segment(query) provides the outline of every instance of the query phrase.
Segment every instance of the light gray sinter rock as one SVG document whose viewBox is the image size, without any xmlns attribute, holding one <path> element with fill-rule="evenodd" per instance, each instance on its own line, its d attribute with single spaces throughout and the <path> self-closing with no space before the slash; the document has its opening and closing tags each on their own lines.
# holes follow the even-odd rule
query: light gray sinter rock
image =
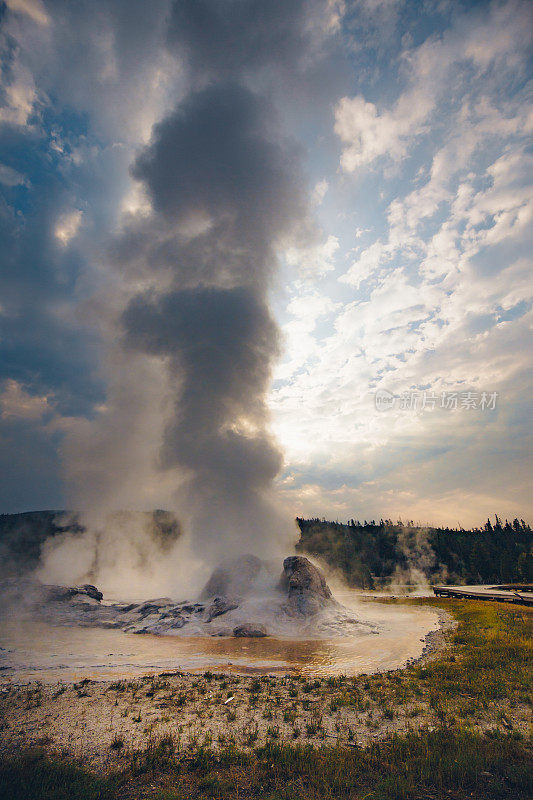
<svg viewBox="0 0 533 800">
<path fill-rule="evenodd" d="M 52 585 L 43 585 L 42 590 L 47 600 L 54 601 L 69 600 L 74 597 L 85 597 L 100 602 L 103 598 L 103 593 L 92 585 L 87 584 L 77 587 L 67 587 Z"/>
<path fill-rule="evenodd" d="M 322 572 L 305 557 L 293 556 L 284 559 L 282 580 L 276 581 L 276 570 L 256 557 L 245 555 L 225 562 L 215 569 L 203 592 L 204 602 L 180 601 L 165 597 L 130 603 L 101 603 L 102 593 L 92 585 L 73 587 L 43 585 L 30 582 L 18 582 L 11 586 L 11 602 L 24 602 L 26 608 L 32 608 L 42 617 L 55 624 L 122 629 L 126 633 L 165 635 L 254 637 L 274 636 L 319 637 L 372 627 L 357 620 L 352 613 L 335 601 Z"/>
<path fill-rule="evenodd" d="M 103 598 L 103 593 L 97 589 L 94 585 L 86 584 L 82 586 L 76 587 L 75 591 L 79 594 L 84 594 L 100 602 Z"/>
</svg>

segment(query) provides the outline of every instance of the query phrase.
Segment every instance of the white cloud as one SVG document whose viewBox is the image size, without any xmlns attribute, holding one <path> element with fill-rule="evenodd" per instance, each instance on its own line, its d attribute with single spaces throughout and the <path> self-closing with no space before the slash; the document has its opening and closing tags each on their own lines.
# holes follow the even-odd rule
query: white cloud
<svg viewBox="0 0 533 800">
<path fill-rule="evenodd" d="M 282 489 L 294 512 L 355 515 L 407 515 L 433 521 L 455 522 L 449 509 L 468 509 L 461 522 L 477 522 L 489 503 L 504 514 L 525 497 L 519 469 L 527 434 L 523 405 L 532 390 L 528 384 L 531 280 L 531 187 L 526 180 L 531 166 L 523 148 L 533 127 L 533 111 L 527 99 L 526 53 L 531 39 L 530 3 L 499 2 L 453 11 L 454 25 L 437 30 L 416 48 L 410 36 L 394 41 L 405 5 L 401 0 L 355 0 L 353 16 L 363 12 L 362 32 L 381 19 L 387 36 L 373 38 L 370 46 L 386 56 L 357 61 L 365 40 L 353 47 L 355 96 L 341 98 L 335 109 L 335 129 L 341 143 L 343 172 L 366 172 L 360 181 L 326 172 L 331 156 L 330 143 L 312 143 L 312 174 L 324 175 L 311 192 L 311 201 L 318 206 L 324 228 L 333 233 L 307 247 L 288 249 L 286 260 L 302 277 L 290 287 L 284 327 L 286 354 L 276 370 L 271 402 L 275 430 L 286 453 L 287 473 Z M 147 11 L 143 36 L 128 43 L 121 39 L 121 24 L 109 6 L 95 30 L 91 5 L 71 4 L 51 21 L 41 0 L 9 0 L 6 30 L 20 43 L 12 55 L 0 121 L 23 126 L 47 102 L 89 116 L 91 133 L 107 144 L 92 162 L 88 144 L 70 147 L 61 132 L 49 142 L 55 160 L 91 171 L 107 192 L 116 192 L 117 216 L 142 218 L 150 209 L 149 198 L 128 181 L 125 168 L 134 149 L 149 138 L 153 123 L 183 94 L 184 73 L 161 45 L 165 3 Z M 53 416 L 47 427 L 69 431 L 69 445 L 84 479 L 102 452 L 119 476 L 137 459 L 156 458 L 162 414 L 151 415 L 163 392 L 155 365 L 146 365 L 138 405 L 146 423 L 125 449 L 115 446 L 124 429 L 121 398 L 132 395 L 132 382 L 119 361 L 108 365 L 118 416 L 102 406 L 100 435 L 83 419 Z M 427 385 L 435 389 L 469 386 L 500 391 L 502 403 L 495 416 L 376 414 L 372 395 L 378 385 L 396 392 Z M 111 341 L 116 334 L 112 314 L 125 300 L 109 300 L 111 278 L 90 250 L 91 279 L 109 281 L 103 291 L 81 304 L 50 302 L 50 312 L 73 323 L 96 321 Z M 45 417 L 51 400 L 28 395 L 15 381 L 0 395 L 0 413 L 14 417 Z M 95 496 L 108 493 L 106 502 L 126 502 L 150 484 L 150 470 L 129 470 L 132 480 L 119 495 L 102 468 L 94 483 Z M 81 229 L 84 192 L 54 223 L 52 232 L 59 246 L 67 246 Z M 185 221 L 178 235 L 192 238 L 210 227 L 210 219 L 196 215 Z M 176 477 L 171 475 L 165 490 L 155 478 L 142 502 L 165 503 Z M 137 286 L 150 285 L 147 266 L 157 269 L 139 246 Z M 0 183 L 22 186 L 25 178 L 10 167 L 0 165 Z M 332 28 L 339 29 L 343 3 L 330 3 Z M 337 231 L 334 207 L 346 214 Z M 118 276 L 111 291 L 127 293 Z M 100 229 L 95 237 L 95 251 L 107 234 Z M 443 19 L 454 4 L 438 4 Z M 393 165 L 395 173 L 365 169 Z M 353 254 L 347 269 L 344 254 Z M 75 58 L 81 46 L 85 59 Z"/>
<path fill-rule="evenodd" d="M 51 407 L 48 398 L 44 396 L 30 395 L 23 387 L 20 383 L 12 379 L 10 379 L 5 382 L 3 390 L 0 394 L 0 417 L 4 419 L 15 418 L 29 420 L 37 420 L 42 418 L 44 414 L 50 411 Z"/>
<path fill-rule="evenodd" d="M 344 145 L 341 157 L 341 165 L 346 172 L 353 172 L 384 156 L 393 161 L 398 161 L 405 157 L 418 136 L 432 130 L 428 123 L 441 103 L 452 103 L 466 67 L 474 67 L 478 80 L 491 68 L 499 69 L 498 81 L 506 75 L 512 76 L 525 67 L 533 35 L 529 8 L 526 2 L 509 2 L 504 4 L 493 3 L 488 14 L 481 16 L 475 11 L 458 19 L 454 28 L 439 37 L 431 37 L 416 49 L 404 51 L 401 59 L 403 70 L 407 77 L 407 87 L 390 108 L 381 108 L 361 95 L 341 98 L 335 109 L 335 131 Z"/>
<path fill-rule="evenodd" d="M 357 289 L 364 280 L 376 273 L 380 266 L 390 260 L 390 248 L 384 245 L 378 240 L 371 245 L 361 253 L 359 257 L 351 266 L 345 274 L 341 276 L 340 281 L 352 285 Z M 356 238 L 359 238 L 357 231 Z"/>
<path fill-rule="evenodd" d="M 9 123 L 14 125 L 23 126 L 27 125 L 29 118 L 32 113 L 37 96 L 33 78 L 29 70 L 16 61 L 13 67 L 12 77 L 10 82 L 4 86 L 4 103 L 0 110 L 0 123 Z"/>
<path fill-rule="evenodd" d="M 294 247 L 288 248 L 285 252 L 285 257 L 288 264 L 292 266 L 297 266 L 301 277 L 308 278 L 318 278 L 333 270 L 334 270 L 334 257 L 339 247 L 339 242 L 337 237 L 329 235 L 326 240 L 309 246 L 300 248 Z"/>
<path fill-rule="evenodd" d="M 332 300 L 322 293 L 307 290 L 303 293 L 296 294 L 287 306 L 288 321 L 283 328 L 283 334 L 289 346 L 286 356 L 275 368 L 274 379 L 280 381 L 290 379 L 294 373 L 306 368 L 310 362 L 315 359 L 316 349 L 316 342 L 313 334 L 320 319 L 334 312 L 339 307 Z"/>
<path fill-rule="evenodd" d="M 62 214 L 59 218 L 54 229 L 54 234 L 56 238 L 62 246 L 66 246 L 76 235 L 80 226 L 82 218 L 82 210 L 74 210 Z"/>
<path fill-rule="evenodd" d="M 409 140 L 424 131 L 423 125 L 433 107 L 433 100 L 423 91 L 417 91 L 402 96 L 393 110 L 379 113 L 375 104 L 367 101 L 361 96 L 341 99 L 335 110 L 335 131 L 345 146 L 341 158 L 341 166 L 348 172 L 355 172 L 358 167 L 369 164 L 384 154 L 393 160 L 398 160 L 406 155 Z"/>
<path fill-rule="evenodd" d="M 324 179 L 316 183 L 312 193 L 312 200 L 315 205 L 320 205 L 323 201 L 329 187 L 329 184 L 327 180 Z"/>
<path fill-rule="evenodd" d="M 271 398 L 275 431 L 286 448 L 287 474 L 279 489 L 299 513 L 354 516 L 408 515 L 421 521 L 476 524 L 493 508 L 511 516 L 533 514 L 523 465 L 530 437 L 527 406 L 531 391 L 530 327 L 533 319 L 531 272 L 533 197 L 531 157 L 527 152 L 533 109 L 521 80 L 528 30 L 525 3 L 494 3 L 485 15 L 475 11 L 458 18 L 457 25 L 402 56 L 406 87 L 393 101 L 369 103 L 361 94 L 338 103 L 335 128 L 343 143 L 342 167 L 350 172 L 375 163 L 384 155 L 398 163 L 394 174 L 368 174 L 356 187 L 364 186 L 364 204 L 376 216 L 364 217 L 378 233 L 338 280 L 349 287 L 335 304 L 331 325 L 306 326 L 305 347 L 292 341 L 294 319 L 285 326 L 288 353 Z M 501 405 L 494 414 L 402 413 L 378 414 L 372 396 L 379 386 L 398 394 L 409 389 L 498 391 Z M 389 196 L 388 206 L 380 213 L 382 198 Z"/>
</svg>

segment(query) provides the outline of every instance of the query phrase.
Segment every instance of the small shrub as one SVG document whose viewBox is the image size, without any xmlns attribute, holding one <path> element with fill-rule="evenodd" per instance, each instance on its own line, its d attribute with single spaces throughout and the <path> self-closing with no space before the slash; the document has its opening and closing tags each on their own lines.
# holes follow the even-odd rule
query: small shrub
<svg viewBox="0 0 533 800">
<path fill-rule="evenodd" d="M 110 745 L 110 749 L 113 750 L 121 750 L 124 746 L 124 739 L 123 737 L 116 734 L 113 739 Z"/>
</svg>

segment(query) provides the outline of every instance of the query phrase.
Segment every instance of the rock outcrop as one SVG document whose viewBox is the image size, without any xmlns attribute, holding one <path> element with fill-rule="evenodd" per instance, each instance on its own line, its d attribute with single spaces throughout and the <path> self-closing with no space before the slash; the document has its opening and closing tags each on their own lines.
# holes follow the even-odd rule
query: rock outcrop
<svg viewBox="0 0 533 800">
<path fill-rule="evenodd" d="M 261 638 L 267 636 L 267 631 L 264 625 L 255 623 L 247 623 L 235 627 L 233 630 L 233 636 L 239 638 Z"/>
<path fill-rule="evenodd" d="M 76 587 L 67 587 L 52 585 L 44 585 L 42 589 L 47 600 L 52 601 L 56 601 L 69 600 L 75 597 L 79 599 L 89 598 L 98 602 L 103 599 L 103 593 L 98 590 L 95 586 L 86 583 L 85 585 Z"/>
<path fill-rule="evenodd" d="M 206 616 L 205 621 L 210 622 L 215 618 L 224 614 L 234 609 L 238 608 L 238 603 L 234 601 L 230 601 L 223 597 L 215 597 L 213 601 L 206 610 Z"/>
<path fill-rule="evenodd" d="M 306 558 L 301 556 L 292 556 L 285 559 L 283 563 L 284 572 L 279 585 L 288 590 L 288 600 L 286 608 L 289 613 L 307 616 L 314 615 L 328 606 L 335 604 L 323 573 Z"/>
<path fill-rule="evenodd" d="M 76 587 L 72 590 L 74 594 L 85 595 L 99 602 L 103 599 L 103 593 L 97 589 L 94 585 L 86 584 L 82 586 Z"/>
</svg>

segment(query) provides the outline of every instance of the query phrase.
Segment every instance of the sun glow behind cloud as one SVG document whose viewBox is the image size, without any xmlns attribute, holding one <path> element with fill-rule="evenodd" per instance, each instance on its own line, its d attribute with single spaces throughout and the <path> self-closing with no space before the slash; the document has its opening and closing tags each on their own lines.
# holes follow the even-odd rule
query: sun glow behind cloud
<svg viewBox="0 0 533 800">
<path fill-rule="evenodd" d="M 465 524 L 478 520 L 489 504 L 511 514 L 522 492 L 525 443 L 529 438 L 527 416 L 522 409 L 531 388 L 526 380 L 531 319 L 531 167 L 526 145 L 533 126 L 527 79 L 528 49 L 531 39 L 531 14 L 525 3 L 506 3 L 456 14 L 446 27 L 431 31 L 420 44 L 400 49 L 395 60 L 374 69 L 382 94 L 371 80 L 366 90 L 339 100 L 335 108 L 335 131 L 341 143 L 340 176 L 330 182 L 328 198 L 350 180 L 364 192 L 350 214 L 351 230 L 341 213 L 329 213 L 326 230 L 340 243 L 334 273 L 318 287 L 293 283 L 284 323 L 288 354 L 278 368 L 271 403 L 277 436 L 286 446 L 286 470 L 280 486 L 302 513 L 346 515 L 355 507 L 368 516 L 401 514 L 456 524 L 457 513 Z M 378 413 L 373 398 L 379 388 L 395 393 L 416 392 L 419 404 L 424 391 L 498 391 L 501 405 L 492 412 L 408 409 Z M 497 464 L 501 457 L 512 466 L 504 478 Z M 394 94 L 396 68 L 401 78 Z M 401 16 L 395 36 L 401 39 Z"/>
</svg>

